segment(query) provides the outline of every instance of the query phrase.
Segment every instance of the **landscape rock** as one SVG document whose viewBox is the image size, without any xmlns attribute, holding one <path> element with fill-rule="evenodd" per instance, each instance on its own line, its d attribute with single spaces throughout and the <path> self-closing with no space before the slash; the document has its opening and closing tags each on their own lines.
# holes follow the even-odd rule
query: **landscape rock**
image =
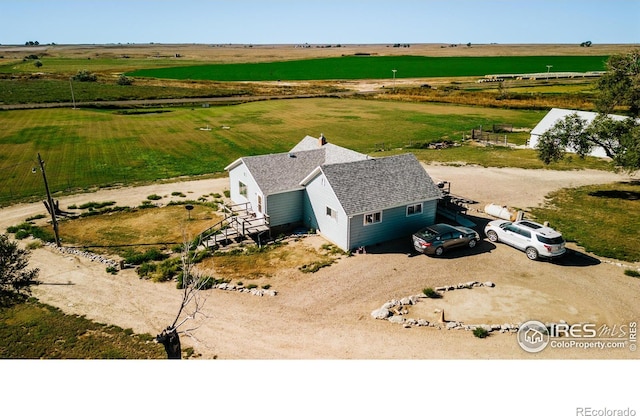
<svg viewBox="0 0 640 416">
<path fill-rule="evenodd" d="M 383 307 L 379 309 L 375 310 L 371 313 L 371 316 L 376 319 L 386 319 L 390 316 L 392 315 L 389 309 Z"/>
</svg>

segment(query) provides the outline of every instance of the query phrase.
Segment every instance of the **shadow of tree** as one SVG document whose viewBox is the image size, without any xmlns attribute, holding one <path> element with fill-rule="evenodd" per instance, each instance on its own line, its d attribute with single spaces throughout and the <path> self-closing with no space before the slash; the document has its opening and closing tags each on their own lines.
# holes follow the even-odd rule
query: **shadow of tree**
<svg viewBox="0 0 640 416">
<path fill-rule="evenodd" d="M 632 201 L 633 200 L 640 200 L 640 192 L 629 191 L 615 190 L 604 190 L 600 191 L 590 192 L 589 195 L 596 197 L 614 199 L 620 199 Z"/>
<path fill-rule="evenodd" d="M 601 198 L 620 199 L 627 200 L 631 201 L 640 200 L 640 192 L 629 190 L 624 190 L 615 189 L 611 190 L 602 190 L 591 192 L 588 195 Z M 619 182 L 617 184 L 628 186 L 640 187 L 640 180 L 631 180 L 633 181 Z"/>
</svg>

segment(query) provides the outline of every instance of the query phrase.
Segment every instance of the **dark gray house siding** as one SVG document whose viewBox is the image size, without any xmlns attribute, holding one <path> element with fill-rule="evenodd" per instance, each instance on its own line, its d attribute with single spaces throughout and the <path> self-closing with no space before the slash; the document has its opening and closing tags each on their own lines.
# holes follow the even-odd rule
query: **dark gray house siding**
<svg viewBox="0 0 640 416">
<path fill-rule="evenodd" d="M 433 224 L 435 220 L 437 204 L 437 200 L 432 200 L 428 201 L 422 201 L 422 213 L 407 216 L 407 206 L 402 206 L 383 210 L 376 212 L 381 212 L 381 221 L 377 223 L 365 225 L 364 218 L 365 214 L 356 215 L 350 218 L 349 225 L 349 249 L 380 243 L 401 237 L 408 236 L 422 227 Z"/>
</svg>

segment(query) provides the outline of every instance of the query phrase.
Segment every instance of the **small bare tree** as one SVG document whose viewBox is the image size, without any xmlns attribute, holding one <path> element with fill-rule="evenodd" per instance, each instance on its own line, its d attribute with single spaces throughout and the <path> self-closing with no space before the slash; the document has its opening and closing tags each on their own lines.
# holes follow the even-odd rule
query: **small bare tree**
<svg viewBox="0 0 640 416">
<path fill-rule="evenodd" d="M 201 278 L 193 273 L 193 267 L 197 254 L 196 248 L 200 246 L 200 241 L 196 244 L 189 240 L 183 231 L 183 242 L 181 255 L 182 269 L 182 280 L 180 288 L 182 292 L 181 302 L 177 313 L 174 320 L 169 326 L 156 336 L 156 341 L 164 346 L 168 359 L 181 359 L 182 354 L 180 340 L 180 334 L 192 336 L 197 327 L 193 327 L 183 330 L 179 330 L 184 324 L 196 318 L 199 314 L 204 315 L 202 311 L 205 301 L 199 294 L 207 282 L 207 278 Z"/>
</svg>

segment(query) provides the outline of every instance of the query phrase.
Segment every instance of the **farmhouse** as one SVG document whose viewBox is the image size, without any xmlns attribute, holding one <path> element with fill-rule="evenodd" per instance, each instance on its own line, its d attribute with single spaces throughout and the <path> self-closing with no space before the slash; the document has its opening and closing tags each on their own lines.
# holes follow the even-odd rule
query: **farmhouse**
<svg viewBox="0 0 640 416">
<path fill-rule="evenodd" d="M 540 138 L 544 133 L 558 122 L 567 116 L 575 113 L 589 124 L 594 120 L 598 113 L 593 112 L 570 110 L 566 109 L 552 108 L 545 116 L 533 129 L 530 134 L 529 147 L 535 149 Z M 590 156 L 604 158 L 608 157 L 605 151 L 602 147 L 594 147 L 590 153 Z M 616 115 L 610 115 L 608 116 L 615 120 L 623 120 L 627 117 Z M 571 148 L 566 148 L 567 151 L 575 153 L 575 150 Z"/>
<path fill-rule="evenodd" d="M 435 221 L 437 202 L 441 196 L 441 192 L 413 154 L 408 154 L 379 158 L 375 158 L 329 143 L 322 134 L 319 139 L 307 135 L 288 153 L 272 154 L 239 158 L 224 169 L 229 172 L 231 201 L 237 206 L 244 206 L 255 219 L 261 220 L 271 228 L 287 228 L 301 225 L 316 231 L 325 238 L 345 250 L 370 245 L 407 235 L 419 228 Z"/>
</svg>

